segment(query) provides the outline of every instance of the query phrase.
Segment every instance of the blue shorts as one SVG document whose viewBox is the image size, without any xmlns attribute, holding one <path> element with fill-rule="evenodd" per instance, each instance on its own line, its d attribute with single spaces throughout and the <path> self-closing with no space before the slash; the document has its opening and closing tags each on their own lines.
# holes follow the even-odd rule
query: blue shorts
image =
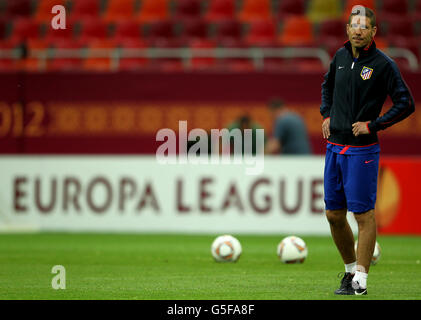
<svg viewBox="0 0 421 320">
<path fill-rule="evenodd" d="M 358 213 L 366 212 L 375 208 L 377 192 L 377 181 L 379 165 L 379 152 L 370 153 L 360 152 L 351 152 L 351 155 L 344 152 L 338 152 L 338 146 L 328 146 L 326 153 L 324 175 L 324 198 L 326 210 L 333 210 L 346 209 L 351 212 Z"/>
</svg>

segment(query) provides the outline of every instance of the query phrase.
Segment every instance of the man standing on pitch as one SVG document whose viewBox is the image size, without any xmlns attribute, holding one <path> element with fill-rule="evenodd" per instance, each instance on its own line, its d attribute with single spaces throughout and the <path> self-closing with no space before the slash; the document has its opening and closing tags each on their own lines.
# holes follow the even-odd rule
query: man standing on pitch
<svg viewBox="0 0 421 320">
<path fill-rule="evenodd" d="M 415 109 L 412 96 L 394 61 L 377 49 L 373 39 L 377 31 L 375 14 L 371 9 L 360 6 L 354 6 L 346 28 L 349 40 L 336 53 L 325 76 L 322 86 L 322 100 L 320 111 L 324 119 L 322 126 L 323 137 L 328 139 L 324 173 L 324 185 L 326 213 L 332 236 L 345 265 L 345 274 L 341 281 L 341 287 L 334 292 L 342 295 L 367 294 L 367 278 L 376 240 L 377 229 L 374 211 L 376 199 L 380 147 L 378 143 L 377 131 L 382 130 L 408 117 Z M 354 249 L 354 237 L 346 217 L 347 211 L 353 212 L 358 225 L 358 246 L 356 253 Z M 394 104 L 383 116 L 379 116 L 388 94 L 391 98 Z"/>
</svg>

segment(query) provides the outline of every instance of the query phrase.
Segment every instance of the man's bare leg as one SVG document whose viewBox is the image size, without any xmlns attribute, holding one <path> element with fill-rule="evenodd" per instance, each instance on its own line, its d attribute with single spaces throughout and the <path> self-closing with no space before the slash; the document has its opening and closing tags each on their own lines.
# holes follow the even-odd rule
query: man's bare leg
<svg viewBox="0 0 421 320">
<path fill-rule="evenodd" d="M 354 263 L 356 260 L 356 256 L 354 248 L 354 237 L 350 226 L 347 219 L 347 211 L 345 208 L 340 210 L 326 210 L 327 219 L 330 225 L 331 233 L 334 241 L 338 249 L 345 264 Z"/>
<path fill-rule="evenodd" d="M 356 220 L 358 225 L 358 237 L 357 260 L 357 265 L 356 274 L 353 281 L 358 281 L 362 288 L 367 288 L 367 278 L 375 246 L 376 240 L 377 230 L 374 210 L 370 210 L 364 213 L 359 213 L 353 214 Z"/>
</svg>

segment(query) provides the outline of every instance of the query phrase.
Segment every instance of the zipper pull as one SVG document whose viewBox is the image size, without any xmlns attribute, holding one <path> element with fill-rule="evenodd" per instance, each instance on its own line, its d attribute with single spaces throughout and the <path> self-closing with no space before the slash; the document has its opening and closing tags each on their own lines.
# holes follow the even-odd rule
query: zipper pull
<svg viewBox="0 0 421 320">
<path fill-rule="evenodd" d="M 354 63 L 353 61 L 351 68 L 352 70 L 354 67 L 355 61 Z"/>
</svg>

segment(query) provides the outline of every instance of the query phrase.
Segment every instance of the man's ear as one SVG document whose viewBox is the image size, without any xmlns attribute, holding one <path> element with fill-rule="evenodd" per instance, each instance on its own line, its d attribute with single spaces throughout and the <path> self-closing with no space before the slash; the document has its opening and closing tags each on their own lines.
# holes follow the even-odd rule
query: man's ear
<svg viewBox="0 0 421 320">
<path fill-rule="evenodd" d="M 375 25 L 372 30 L 372 37 L 374 37 L 375 36 L 377 31 L 377 27 Z"/>
</svg>

